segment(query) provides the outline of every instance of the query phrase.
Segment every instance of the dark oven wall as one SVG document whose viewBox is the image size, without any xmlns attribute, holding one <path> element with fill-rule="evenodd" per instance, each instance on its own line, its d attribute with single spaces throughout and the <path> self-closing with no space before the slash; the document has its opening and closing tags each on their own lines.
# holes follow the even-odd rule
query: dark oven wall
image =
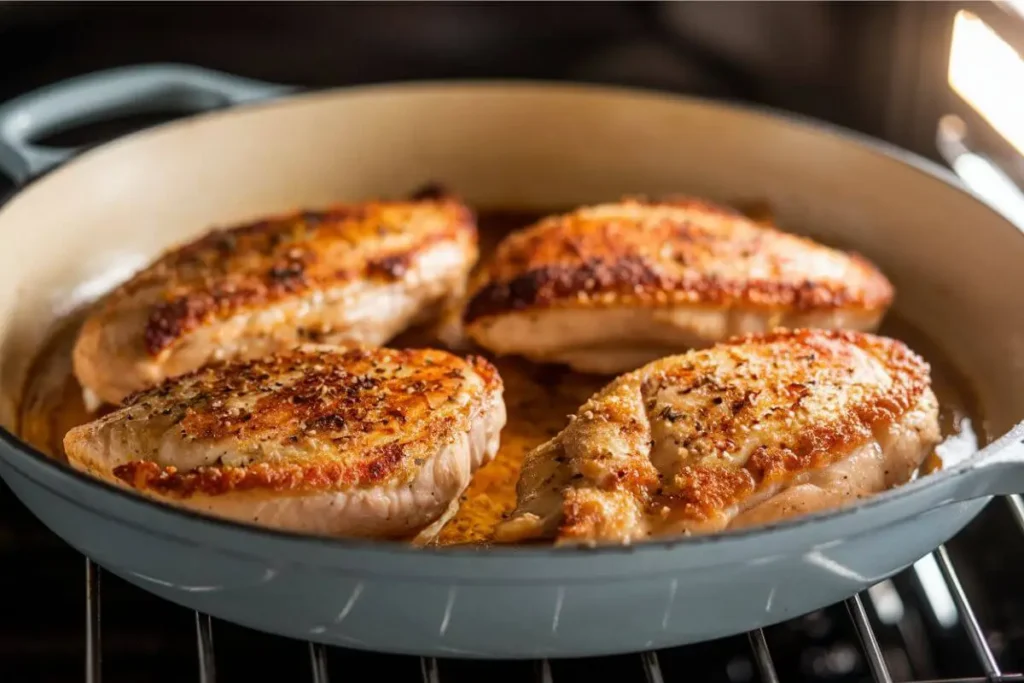
<svg viewBox="0 0 1024 683">
<path fill-rule="evenodd" d="M 198 64 L 247 76 L 317 88 L 380 81 L 457 77 L 506 77 L 579 80 L 634 85 L 763 103 L 830 120 L 873 134 L 880 134 L 887 69 L 894 6 L 888 3 L 484 3 L 350 4 L 318 3 L 0 3 L 0 61 L 6 68 L 0 87 L 0 100 L 52 81 L 100 68 L 149 61 L 177 61 Z"/>
</svg>

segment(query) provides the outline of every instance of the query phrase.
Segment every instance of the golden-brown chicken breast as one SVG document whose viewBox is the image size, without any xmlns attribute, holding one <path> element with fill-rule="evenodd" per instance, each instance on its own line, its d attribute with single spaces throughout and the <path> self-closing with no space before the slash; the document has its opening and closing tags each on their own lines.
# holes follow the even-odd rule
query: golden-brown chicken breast
<svg viewBox="0 0 1024 683">
<path fill-rule="evenodd" d="M 550 537 L 567 544 L 625 542 L 682 533 L 703 533 L 761 523 L 838 506 L 906 482 L 940 439 L 937 400 L 930 387 L 930 367 L 901 342 L 865 333 L 848 331 L 796 330 L 744 337 L 659 360 L 614 380 L 582 406 L 562 432 L 527 456 L 519 481 L 517 510 L 496 530 L 499 542 Z"/>
<path fill-rule="evenodd" d="M 464 359 L 440 350 L 401 350 L 361 346 L 345 347 L 309 344 L 253 360 L 214 363 L 128 397 L 121 409 L 69 431 L 63 442 L 71 466 L 134 491 L 202 512 L 266 526 L 315 533 L 384 538 L 412 535 L 452 510 L 474 471 L 495 454 L 506 418 L 502 382 L 495 368 L 479 357 Z"/>
<path fill-rule="evenodd" d="M 633 200 L 585 207 L 564 215 L 551 216 L 504 239 L 471 296 L 463 316 L 466 332 L 475 342 L 497 354 L 519 354 L 536 361 L 562 363 L 583 372 L 616 373 L 632 370 L 656 358 L 708 345 L 738 334 L 762 332 L 779 327 L 812 327 L 874 331 L 893 299 L 893 289 L 883 274 L 865 260 L 762 225 L 724 207 L 689 198 L 656 202 Z"/>
<path fill-rule="evenodd" d="M 474 216 L 464 204 L 451 198 L 429 196 L 406 201 L 373 201 L 274 217 L 259 222 L 211 232 L 200 239 L 169 252 L 111 293 L 84 323 L 73 353 L 75 374 L 84 388 L 108 403 L 117 403 L 127 394 L 219 359 L 246 359 L 302 342 L 383 344 L 410 325 L 431 318 L 451 298 L 463 295 L 466 276 L 478 257 L 477 234 Z"/>
</svg>

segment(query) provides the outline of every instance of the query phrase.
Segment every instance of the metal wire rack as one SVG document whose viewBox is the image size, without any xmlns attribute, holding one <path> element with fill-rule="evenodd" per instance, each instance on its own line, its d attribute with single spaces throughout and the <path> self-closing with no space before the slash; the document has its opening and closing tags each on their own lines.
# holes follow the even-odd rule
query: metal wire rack
<svg viewBox="0 0 1024 683">
<path fill-rule="evenodd" d="M 947 549 L 943 545 L 922 560 L 935 570 L 945 588 L 950 608 L 956 612 L 947 615 L 961 625 L 976 661 L 975 674 L 969 677 L 937 679 L 914 679 L 916 683 L 1024 683 L 1024 674 L 1006 672 L 1001 669 Z M 893 598 L 884 582 L 861 595 L 856 595 L 845 601 L 844 607 L 860 646 L 858 656 L 864 660 L 868 680 L 878 683 L 891 683 L 906 679 L 894 675 L 892 665 L 886 658 L 864 602 L 874 604 L 874 614 L 879 615 L 886 610 L 886 598 Z M 102 683 L 101 571 L 87 559 L 85 565 L 85 682 Z M 779 683 L 788 680 L 778 674 L 775 659 L 764 630 L 758 629 L 746 634 L 747 669 L 740 660 L 729 680 Z M 662 662 L 667 658 L 703 656 L 698 645 L 657 652 L 644 652 L 627 658 L 637 681 L 644 680 L 648 683 L 671 683 L 678 679 L 675 671 L 668 672 Z M 196 612 L 194 616 L 198 671 L 197 678 L 200 683 L 214 683 L 219 679 L 215 643 L 215 622 L 208 616 Z M 511 676 L 506 664 L 472 663 L 477 667 L 490 667 L 487 680 L 531 680 L 537 683 L 554 683 L 578 678 L 578 672 L 563 672 L 564 666 L 579 666 L 575 663 L 541 660 L 532 664 L 525 678 Z M 328 683 L 334 674 L 340 680 L 349 680 L 348 672 L 331 667 L 331 657 L 336 648 L 307 643 L 309 678 L 315 683 Z M 480 668 L 475 676 L 448 675 L 445 667 L 452 662 L 431 658 L 421 658 L 418 663 L 422 683 L 448 683 L 455 680 L 480 680 Z M 1010 515 L 1019 531 L 1024 532 L 1024 503 L 1019 495 L 1005 498 Z M 289 680 L 303 680 L 293 672 Z M 502 674 L 495 676 L 500 667 Z"/>
</svg>

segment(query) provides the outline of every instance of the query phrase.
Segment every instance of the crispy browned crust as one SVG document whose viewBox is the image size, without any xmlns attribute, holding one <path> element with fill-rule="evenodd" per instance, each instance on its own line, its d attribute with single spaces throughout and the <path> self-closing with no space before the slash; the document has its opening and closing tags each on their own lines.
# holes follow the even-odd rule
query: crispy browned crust
<svg viewBox="0 0 1024 683">
<path fill-rule="evenodd" d="M 889 306 L 893 297 L 893 287 L 876 267 L 857 254 L 842 254 L 806 239 L 762 225 L 731 209 L 701 200 L 686 198 L 656 202 L 625 199 L 613 215 L 593 215 L 591 209 L 614 207 L 585 207 L 567 214 L 548 217 L 503 240 L 478 287 L 466 307 L 463 318 L 467 323 L 506 312 L 561 306 L 646 305 L 697 304 L 719 306 L 739 305 L 757 308 L 789 308 L 799 310 L 846 308 L 874 310 Z M 804 259 L 846 257 L 854 277 L 839 279 L 801 277 Z M 767 276 L 748 277 L 755 263 Z"/>
<path fill-rule="evenodd" d="M 315 492 L 376 485 L 392 479 L 406 480 L 441 445 L 469 427 L 472 410 L 455 406 L 454 395 L 470 390 L 481 399 L 501 388 L 501 377 L 490 362 L 475 356 L 463 359 L 438 350 L 356 348 L 328 350 L 307 347 L 247 362 L 222 362 L 164 381 L 161 385 L 130 395 L 117 414 L 121 420 L 165 420 L 167 430 L 178 430 L 181 441 L 223 446 L 238 453 L 294 449 L 300 457 L 282 455 L 272 464 L 260 461 L 247 466 L 205 466 L 184 472 L 143 458 L 114 468 L 113 475 L 135 489 L 151 490 L 167 496 L 220 495 L 238 491 Z M 482 389 L 466 388 L 467 379 L 474 373 L 482 380 Z M 399 367 L 413 370 L 411 377 L 397 371 Z"/>
<path fill-rule="evenodd" d="M 163 256 L 116 291 L 107 305 L 115 306 L 120 299 L 143 288 L 156 286 L 163 294 L 151 311 L 143 333 L 146 353 L 156 355 L 193 330 L 215 318 L 222 318 L 318 290 L 362 279 L 392 281 L 402 278 L 419 253 L 437 243 L 454 239 L 475 250 L 478 241 L 474 214 L 464 203 L 442 194 L 426 193 L 411 201 L 378 201 L 334 206 L 323 210 L 298 211 L 212 232 Z"/>
<path fill-rule="evenodd" d="M 827 380 L 842 384 L 842 374 L 852 371 L 843 363 L 850 346 L 862 349 L 878 359 L 888 371 L 893 383 L 888 389 L 870 390 L 848 410 L 825 415 L 793 434 L 791 442 L 759 447 L 741 467 L 702 464 L 682 466 L 672 482 L 660 477 L 647 458 L 636 458 L 598 488 L 608 491 L 625 490 L 639 502 L 645 514 L 669 522 L 683 520 L 706 521 L 770 484 L 783 481 L 802 471 L 826 467 L 839 461 L 873 437 L 873 429 L 898 421 L 919 402 L 930 383 L 930 366 L 900 341 L 859 332 L 832 330 L 782 330 L 767 334 L 738 337 L 710 349 L 684 355 L 693 361 L 673 364 L 645 379 L 640 389 L 648 411 L 653 407 L 653 394 L 667 386 L 684 393 L 703 391 L 710 406 L 694 415 L 672 414 L 669 408 L 649 416 L 650 420 L 689 421 L 681 447 L 695 449 L 701 455 L 734 451 L 751 425 L 761 423 L 783 429 L 813 382 Z M 773 354 L 771 377 L 745 377 L 741 383 L 717 382 L 710 363 L 701 361 L 700 357 L 741 345 L 767 346 L 780 340 L 793 344 L 786 355 Z M 594 538 L 596 529 L 607 522 L 607 509 L 584 496 L 567 495 L 563 505 L 564 518 L 557 533 L 563 538 Z M 595 417 L 627 425 L 636 420 L 618 402 L 584 405 Z M 772 410 L 752 414 L 752 405 L 767 396 Z"/>
<path fill-rule="evenodd" d="M 180 473 L 175 467 L 161 467 L 153 461 L 134 461 L 115 468 L 113 473 L 119 479 L 139 490 L 151 490 L 167 496 L 186 498 L 197 494 L 216 495 L 255 490 L 280 493 L 285 492 L 308 493 L 371 485 L 384 481 L 397 470 L 405 455 L 400 444 L 383 448 L 379 452 L 368 454 L 366 461 L 348 465 L 333 463 L 316 464 L 305 466 L 294 464 L 279 466 L 272 466 L 262 463 L 247 467 L 202 467 Z"/>
</svg>

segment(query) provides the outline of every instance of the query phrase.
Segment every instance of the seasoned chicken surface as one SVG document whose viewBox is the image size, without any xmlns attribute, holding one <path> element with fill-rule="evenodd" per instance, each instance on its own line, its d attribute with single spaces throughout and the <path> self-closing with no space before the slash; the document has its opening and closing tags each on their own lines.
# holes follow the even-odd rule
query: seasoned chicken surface
<svg viewBox="0 0 1024 683">
<path fill-rule="evenodd" d="M 219 229 L 164 255 L 110 294 L 84 323 L 73 354 L 74 372 L 85 389 L 106 402 L 115 404 L 128 394 L 215 360 L 248 359 L 302 342 L 383 344 L 408 326 L 428 319 L 464 292 L 466 276 L 478 258 L 478 239 L 474 216 L 463 203 L 441 195 L 402 201 L 373 201 L 285 215 L 227 229 Z"/>
<path fill-rule="evenodd" d="M 568 214 L 551 216 L 506 238 L 499 246 L 465 308 L 463 320 L 467 334 L 480 345 L 496 353 L 520 355 L 541 362 L 564 363 L 582 372 L 617 373 L 634 369 L 654 359 L 708 345 L 739 334 L 764 332 L 777 327 L 875 330 L 893 300 L 893 288 L 883 274 L 866 260 L 763 225 L 723 207 L 690 198 L 653 202 L 630 199 L 621 202 L 584 207 Z"/>
<path fill-rule="evenodd" d="M 217 362 L 128 397 L 121 409 L 69 431 L 63 442 L 71 466 L 140 493 L 203 512 L 267 526 L 314 533 L 377 538 L 406 537 L 443 520 L 455 507 L 474 470 L 494 456 L 506 418 L 502 381 L 493 366 L 476 356 L 463 359 L 440 350 L 401 350 L 361 346 L 344 347 L 308 344 L 250 361 Z"/>
<path fill-rule="evenodd" d="M 562 432 L 527 455 L 518 485 L 516 511 L 497 529 L 496 538 L 503 542 L 553 538 L 560 544 L 623 543 L 681 533 L 705 533 L 772 521 L 838 506 L 908 481 L 940 439 L 937 400 L 930 387 L 930 367 L 901 342 L 865 333 L 849 331 L 797 330 L 747 336 L 660 360 L 615 379 L 582 406 Z"/>
</svg>

